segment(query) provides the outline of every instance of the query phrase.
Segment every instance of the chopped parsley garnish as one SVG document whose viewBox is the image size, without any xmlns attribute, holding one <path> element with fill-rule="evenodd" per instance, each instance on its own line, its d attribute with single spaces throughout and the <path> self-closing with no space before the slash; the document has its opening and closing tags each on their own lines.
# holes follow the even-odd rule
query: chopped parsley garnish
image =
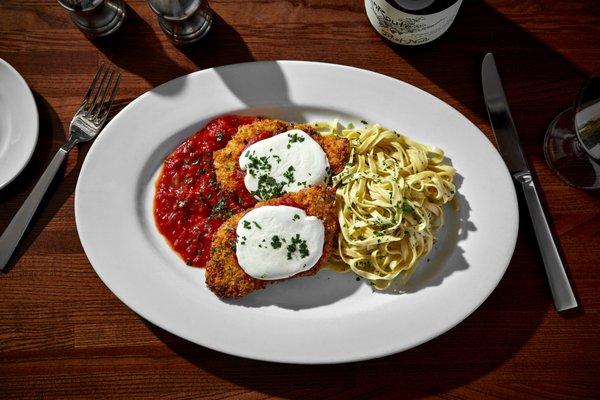
<svg viewBox="0 0 600 400">
<path fill-rule="evenodd" d="M 246 229 L 251 229 L 251 225 L 249 221 L 244 220 L 243 223 L 243 227 Z"/>
<path fill-rule="evenodd" d="M 293 221 L 301 219 L 299 218 L 301 217 L 297 214 L 295 214 L 293 218 Z"/>
<path fill-rule="evenodd" d="M 390 228 L 395 225 L 395 220 L 389 221 L 383 221 L 379 219 L 377 220 L 376 220 L 375 224 L 379 229 L 384 230 Z"/>
<path fill-rule="evenodd" d="M 256 221 L 252 221 L 252 222 L 258 229 L 262 229 L 262 228 Z"/>
<path fill-rule="evenodd" d="M 304 142 L 305 138 L 301 136 L 297 133 L 288 133 L 288 135 L 287 135 L 289 139 L 287 146 L 288 149 L 291 148 L 291 144 L 300 142 Z"/>
<path fill-rule="evenodd" d="M 258 179 L 258 187 L 256 191 L 252 191 L 251 193 L 256 196 L 264 200 L 275 198 L 281 196 L 283 193 L 284 182 L 279 182 L 274 178 L 268 175 L 261 175 Z"/>
<path fill-rule="evenodd" d="M 368 122 L 364 120 L 359 121 L 363 124 L 368 125 Z"/>
<path fill-rule="evenodd" d="M 414 207 L 407 203 L 403 203 L 401 207 L 400 207 L 403 212 L 405 212 L 414 211 Z"/>
<path fill-rule="evenodd" d="M 216 134 L 216 138 L 217 142 L 221 142 L 222 141 L 224 137 L 224 133 L 222 131 L 218 131 Z"/>
<path fill-rule="evenodd" d="M 281 163 L 281 157 L 277 155 L 273 155 L 272 157 L 278 162 L 276 163 Z"/>
<path fill-rule="evenodd" d="M 279 249 L 282 245 L 282 243 L 279 237 L 279 236 L 276 235 L 272 237 L 270 245 L 275 249 Z"/>
<path fill-rule="evenodd" d="M 299 245 L 299 251 L 302 259 L 303 258 L 308 257 L 309 253 L 308 247 L 306 242 L 304 239 Z"/>
<path fill-rule="evenodd" d="M 267 156 L 256 157 L 254 151 L 253 154 L 249 154 L 246 151 L 245 157 L 251 161 L 247 165 L 248 172 L 251 176 L 255 178 L 258 171 L 271 171 L 271 166 L 268 161 L 269 157 Z"/>
<path fill-rule="evenodd" d="M 227 201 L 226 197 L 220 197 L 220 198 L 213 208 L 211 214 L 209 218 L 213 218 L 219 215 L 223 215 L 224 214 L 228 211 L 227 206 Z"/>
<path fill-rule="evenodd" d="M 332 175 L 331 173 L 331 169 L 328 165 L 325 169 L 325 173 L 324 182 L 325 184 L 329 184 Z"/>
<path fill-rule="evenodd" d="M 287 253 L 287 260 L 291 260 L 293 255 L 297 252 L 299 252 L 301 258 L 305 258 L 309 256 L 309 252 L 306 240 L 300 238 L 299 234 L 297 234 L 291 238 L 291 243 L 286 247 Z"/>
<path fill-rule="evenodd" d="M 290 184 L 294 182 L 294 173 L 295 169 L 293 166 L 289 166 L 289 167 L 285 173 L 283 174 L 284 178 L 286 178 Z"/>
</svg>

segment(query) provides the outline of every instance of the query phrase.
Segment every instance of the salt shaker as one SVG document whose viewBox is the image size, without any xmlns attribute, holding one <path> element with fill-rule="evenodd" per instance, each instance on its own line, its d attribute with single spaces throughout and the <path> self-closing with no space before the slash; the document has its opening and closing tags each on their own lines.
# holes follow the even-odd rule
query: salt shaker
<svg viewBox="0 0 600 400">
<path fill-rule="evenodd" d="M 181 45 L 191 43 L 197 41 L 207 34 L 212 24 L 212 11 L 209 6 L 207 0 L 148 0 L 149 7 L 157 14 L 159 23 L 164 33 L 174 42 Z"/>
<path fill-rule="evenodd" d="M 91 38 L 105 36 L 110 34 L 117 30 L 122 24 L 125 19 L 125 8 L 122 0 L 58 0 L 59 4 L 69 12 L 72 20 L 79 29 L 87 36 Z"/>
</svg>

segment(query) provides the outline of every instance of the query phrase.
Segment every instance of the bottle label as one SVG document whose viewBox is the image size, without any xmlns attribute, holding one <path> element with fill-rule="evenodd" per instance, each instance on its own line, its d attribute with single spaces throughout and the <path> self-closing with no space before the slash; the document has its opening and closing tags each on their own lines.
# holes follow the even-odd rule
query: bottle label
<svg viewBox="0 0 600 400">
<path fill-rule="evenodd" d="M 384 0 L 365 0 L 365 6 L 367 15 L 370 22 L 377 31 L 383 36 L 393 42 L 404 45 L 418 45 L 430 42 L 442 35 L 451 25 L 463 1 L 459 0 L 454 4 L 446 9 L 436 13 L 427 15 L 415 15 L 406 13 L 395 8 Z"/>
</svg>

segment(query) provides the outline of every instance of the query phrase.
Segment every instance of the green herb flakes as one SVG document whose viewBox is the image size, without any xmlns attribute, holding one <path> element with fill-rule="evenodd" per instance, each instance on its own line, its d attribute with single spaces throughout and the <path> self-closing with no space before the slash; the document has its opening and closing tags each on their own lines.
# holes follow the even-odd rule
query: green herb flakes
<svg viewBox="0 0 600 400">
<path fill-rule="evenodd" d="M 272 237 L 270 245 L 275 249 L 277 249 L 281 248 L 282 244 L 281 240 L 280 240 L 279 236 L 276 235 Z"/>
<path fill-rule="evenodd" d="M 411 205 L 407 203 L 403 203 L 401 207 L 401 211 L 405 212 L 414 211 L 414 209 Z"/>
</svg>

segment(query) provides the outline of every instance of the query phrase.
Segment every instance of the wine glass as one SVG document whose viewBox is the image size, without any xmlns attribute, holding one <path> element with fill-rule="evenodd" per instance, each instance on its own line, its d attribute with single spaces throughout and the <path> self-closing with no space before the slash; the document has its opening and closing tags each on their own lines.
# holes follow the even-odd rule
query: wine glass
<svg viewBox="0 0 600 400">
<path fill-rule="evenodd" d="M 559 114 L 549 125 L 544 142 L 544 152 L 547 163 L 558 176 L 570 185 L 578 188 L 591 190 L 600 188 L 600 73 L 596 72 L 586 83 L 579 93 L 573 106 Z"/>
</svg>

